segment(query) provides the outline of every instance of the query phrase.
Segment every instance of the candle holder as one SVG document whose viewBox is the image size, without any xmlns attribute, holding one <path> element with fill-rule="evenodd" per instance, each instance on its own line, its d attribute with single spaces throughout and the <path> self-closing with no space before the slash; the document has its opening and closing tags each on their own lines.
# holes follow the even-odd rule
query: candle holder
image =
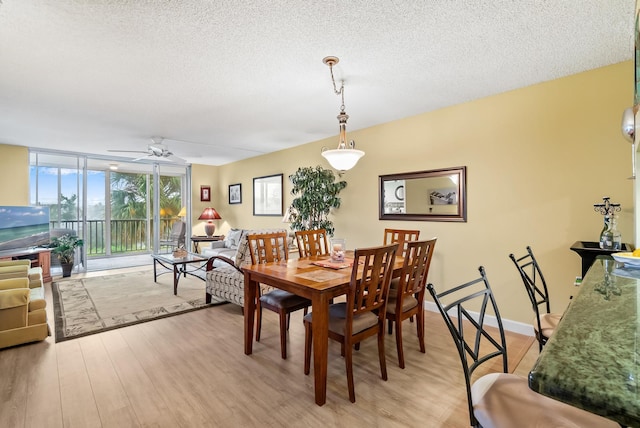
<svg viewBox="0 0 640 428">
<path fill-rule="evenodd" d="M 339 238 L 331 239 L 331 260 L 335 262 L 340 262 L 344 261 L 345 257 L 346 243 L 345 239 Z"/>
</svg>

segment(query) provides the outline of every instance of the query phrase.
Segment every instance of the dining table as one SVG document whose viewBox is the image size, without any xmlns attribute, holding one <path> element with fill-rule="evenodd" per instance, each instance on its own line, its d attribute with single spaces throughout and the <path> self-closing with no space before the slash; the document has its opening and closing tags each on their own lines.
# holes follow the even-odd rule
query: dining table
<svg viewBox="0 0 640 428">
<path fill-rule="evenodd" d="M 583 279 L 579 292 L 572 300 L 555 331 L 546 344 L 529 374 L 529 385 L 531 389 L 544 395 L 613 420 L 624 426 L 640 427 L 640 349 L 639 345 L 640 303 L 638 296 L 640 289 L 640 266 L 630 266 L 618 262 L 608 256 L 598 256 Z"/>
<path fill-rule="evenodd" d="M 252 354 L 254 331 L 254 324 L 259 283 L 265 284 L 309 299 L 312 303 L 312 311 L 314 315 L 312 326 L 313 344 L 313 362 L 315 403 L 320 406 L 324 405 L 326 401 L 328 355 L 328 331 L 329 309 L 330 302 L 336 297 L 346 294 L 349 289 L 352 267 L 348 262 L 332 267 L 325 267 L 330 256 L 313 256 L 263 264 L 247 265 L 243 267 L 244 277 L 244 352 L 247 356 Z M 399 276 L 401 272 L 404 261 L 403 257 L 396 257 L 393 268 L 393 276 Z M 353 252 L 347 251 L 346 260 L 353 260 Z"/>
</svg>

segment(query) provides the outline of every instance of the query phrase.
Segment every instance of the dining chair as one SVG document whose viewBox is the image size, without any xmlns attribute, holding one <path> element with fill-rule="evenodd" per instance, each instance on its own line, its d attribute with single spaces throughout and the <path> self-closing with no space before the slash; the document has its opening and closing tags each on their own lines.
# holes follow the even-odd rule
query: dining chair
<svg viewBox="0 0 640 428">
<path fill-rule="evenodd" d="M 539 265 L 530 247 L 526 246 L 527 254 L 518 258 L 513 253 L 508 256 L 515 265 L 520 275 L 534 312 L 535 316 L 533 323 L 535 334 L 539 344 L 539 351 L 542 351 L 543 347 L 554 332 L 562 316 L 561 314 L 551 313 L 550 308 L 549 294 L 546 282 Z"/>
<path fill-rule="evenodd" d="M 389 285 L 396 255 L 397 243 L 393 245 L 356 249 L 354 255 L 354 259 L 346 301 L 329 305 L 328 336 L 332 339 L 341 343 L 341 352 L 345 360 L 347 378 L 350 402 L 355 402 L 355 395 L 352 358 L 354 345 L 369 337 L 377 335 L 378 343 L 378 355 L 382 379 L 387 381 L 387 374 L 384 347 L 384 317 Z M 304 316 L 305 336 L 305 356 L 304 373 L 308 375 L 310 370 L 313 312 Z"/>
<path fill-rule="evenodd" d="M 414 241 L 419 239 L 420 230 L 391 229 L 387 228 L 384 231 L 384 236 L 383 245 L 389 245 L 394 243 L 398 243 L 397 256 L 404 257 L 406 250 L 406 246 L 407 242 Z"/>
<path fill-rule="evenodd" d="M 260 341 L 262 318 L 262 309 L 267 309 L 279 314 L 281 353 L 283 359 L 287 359 L 286 333 L 289 328 L 290 313 L 303 309 L 306 315 L 309 306 L 311 306 L 311 301 L 307 299 L 286 291 L 278 289 L 275 289 L 260 296 L 256 306 L 257 310 L 256 315 L 256 341 Z M 256 264 L 282 261 L 288 259 L 287 232 L 273 232 L 275 233 L 251 234 L 247 236 L 251 259 L 252 264 Z"/>
<path fill-rule="evenodd" d="M 463 369 L 471 427 L 513 428 L 540 427 L 620 427 L 615 422 L 540 394 L 529 388 L 527 379 L 508 372 L 507 349 L 503 325 L 496 302 L 488 281 L 484 267 L 479 266 L 481 277 L 437 294 L 433 284 L 429 283 L 427 287 L 454 341 Z M 490 373 L 488 367 L 478 370 L 486 362 L 494 363 L 494 358 L 502 358 L 502 373 Z M 485 325 L 485 320 L 492 317 L 497 327 L 489 327 Z M 472 376 L 476 370 L 484 375 L 471 382 Z"/>
<path fill-rule="evenodd" d="M 398 243 L 397 256 L 404 257 L 405 255 L 407 243 L 411 241 L 415 241 L 419 239 L 420 230 L 393 229 L 387 228 L 384 231 L 383 245 L 388 245 L 394 243 Z M 395 296 L 397 293 L 399 278 L 392 278 L 389 292 L 390 296 Z M 410 317 L 410 321 L 413 322 L 413 317 Z M 392 325 L 390 328 L 389 334 L 391 334 Z"/>
<path fill-rule="evenodd" d="M 388 325 L 389 334 L 391 335 L 393 323 L 396 323 L 396 342 L 399 366 L 404 369 L 405 367 L 402 338 L 402 322 L 407 319 L 416 316 L 416 323 L 420 352 L 425 353 L 424 332 L 424 304 L 425 286 L 436 242 L 436 238 L 428 240 L 408 242 L 402 270 L 398 284 L 397 293 L 393 296 L 389 295 L 385 315 Z"/>
<path fill-rule="evenodd" d="M 317 229 L 315 230 L 304 230 L 296 231 L 295 234 L 297 244 L 300 258 L 301 257 L 328 255 L 329 253 L 329 247 L 327 234 L 325 229 Z"/>
</svg>

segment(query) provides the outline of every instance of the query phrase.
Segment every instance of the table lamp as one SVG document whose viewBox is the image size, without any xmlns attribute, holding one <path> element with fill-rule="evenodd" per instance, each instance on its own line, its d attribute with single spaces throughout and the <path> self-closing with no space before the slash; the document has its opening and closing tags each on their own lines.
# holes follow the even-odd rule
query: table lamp
<svg viewBox="0 0 640 428">
<path fill-rule="evenodd" d="M 213 207 L 207 207 L 198 218 L 200 220 L 208 220 L 204 227 L 205 229 L 205 233 L 208 237 L 212 237 L 215 231 L 215 226 L 212 220 L 221 219 L 221 217 Z"/>
</svg>

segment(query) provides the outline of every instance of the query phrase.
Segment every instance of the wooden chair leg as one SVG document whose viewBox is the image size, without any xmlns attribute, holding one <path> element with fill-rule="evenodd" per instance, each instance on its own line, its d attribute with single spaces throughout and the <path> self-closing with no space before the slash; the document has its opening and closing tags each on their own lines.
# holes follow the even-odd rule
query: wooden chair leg
<svg viewBox="0 0 640 428">
<path fill-rule="evenodd" d="M 399 367 L 403 369 L 405 368 L 404 356 L 403 352 L 402 333 L 402 323 L 399 319 L 396 326 L 396 340 L 398 359 Z"/>
<path fill-rule="evenodd" d="M 280 326 L 280 333 L 281 355 L 282 359 L 287 359 L 287 350 L 286 346 L 287 338 L 286 336 L 289 319 L 289 314 L 282 312 L 279 314 Z"/>
<path fill-rule="evenodd" d="M 262 317 L 262 310 L 261 305 L 259 299 L 256 306 L 256 341 L 259 342 L 260 340 L 261 331 Z"/>
<path fill-rule="evenodd" d="M 310 373 L 311 345 L 312 345 L 312 334 L 311 323 L 307 322 L 304 322 L 305 334 L 305 347 L 304 374 L 307 375 Z"/>
<path fill-rule="evenodd" d="M 424 331 L 424 310 L 420 310 L 422 311 L 419 311 L 416 318 L 417 318 L 417 332 L 419 343 L 420 348 L 420 352 L 425 353 L 426 351 L 424 337 L 425 332 Z"/>
<path fill-rule="evenodd" d="M 384 333 L 384 324 L 379 326 L 378 335 L 378 350 L 382 379 L 386 381 L 388 378 L 387 374 L 385 354 L 384 339 L 385 334 Z"/>
<path fill-rule="evenodd" d="M 353 355 L 352 347 L 350 343 L 346 346 L 343 341 L 343 346 L 345 349 L 345 360 L 347 379 L 348 384 L 349 398 L 352 403 L 355 403 L 355 392 L 353 374 L 352 353 Z"/>
</svg>

